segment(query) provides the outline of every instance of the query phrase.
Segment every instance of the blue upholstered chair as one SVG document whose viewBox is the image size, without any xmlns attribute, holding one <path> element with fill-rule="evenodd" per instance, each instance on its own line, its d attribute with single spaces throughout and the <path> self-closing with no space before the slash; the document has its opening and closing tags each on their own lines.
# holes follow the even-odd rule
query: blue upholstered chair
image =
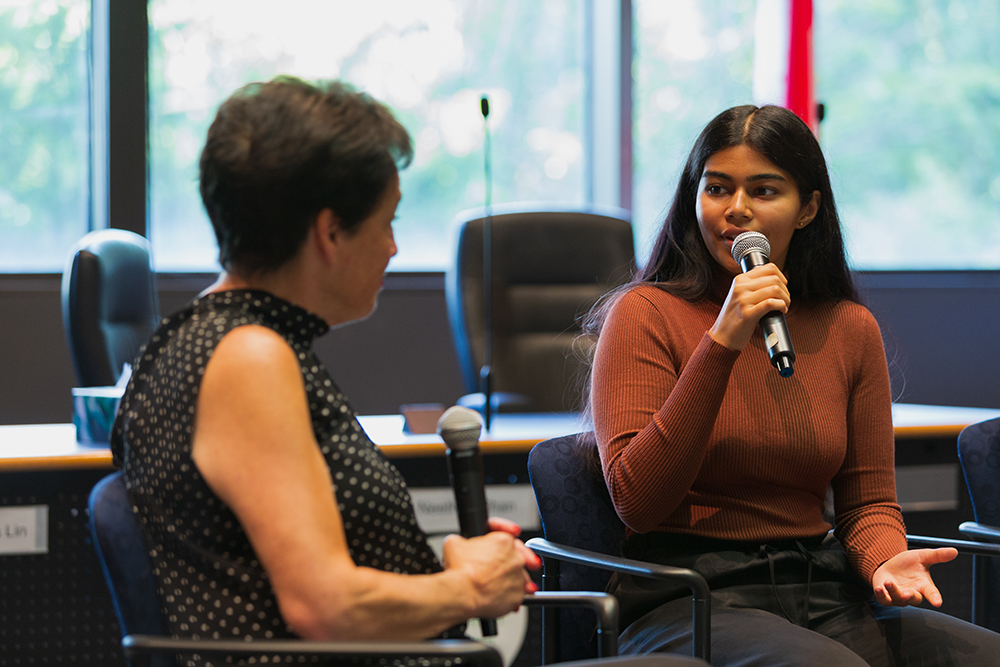
<svg viewBox="0 0 1000 667">
<path fill-rule="evenodd" d="M 991 543 L 1000 543 L 1000 418 L 971 425 L 962 430 L 958 439 L 958 454 L 971 499 L 975 521 L 962 523 L 959 530 L 968 537 Z M 1000 633 L 1000 560 L 976 554 L 973 563 L 973 621 Z"/>
<path fill-rule="evenodd" d="M 415 642 L 322 642 L 295 640 L 200 640 L 173 638 L 167 635 L 151 563 L 138 520 L 134 516 L 121 473 L 113 473 L 99 482 L 91 493 L 89 506 L 93 538 L 112 597 L 123 638 L 121 643 L 131 665 L 147 664 L 151 667 L 173 667 L 176 655 L 229 656 L 280 655 L 335 658 L 349 660 L 372 659 L 372 664 L 384 664 L 379 660 L 396 658 L 439 659 L 435 662 L 487 667 L 503 667 L 500 655 L 491 647 L 469 640 L 442 640 Z"/>
<path fill-rule="evenodd" d="M 679 579 L 691 587 L 695 622 L 694 655 L 709 659 L 709 634 L 710 600 L 706 581 L 696 572 L 613 557 L 620 554 L 625 528 L 613 507 L 597 457 L 594 434 L 589 432 L 555 438 L 537 444 L 529 455 L 529 473 L 542 521 L 545 538 L 529 540 L 528 545 L 546 560 L 542 590 L 604 590 L 612 570 L 642 576 Z M 989 446 L 979 446 L 977 455 L 963 454 L 963 469 L 969 460 L 975 460 L 986 479 L 977 483 L 966 473 L 970 488 L 988 489 L 992 495 L 975 514 L 1000 523 L 1000 442 L 997 435 L 1000 419 L 966 429 L 959 441 L 989 440 Z M 963 532 L 984 541 L 970 541 L 912 535 L 906 535 L 910 547 L 953 547 L 978 559 L 993 561 L 1000 555 L 1000 544 L 985 543 L 991 541 L 1000 542 L 1000 529 L 976 524 L 963 524 Z M 548 661 L 584 658 L 574 637 L 586 636 L 587 619 L 555 610 L 545 610 L 542 623 L 551 624 L 556 613 L 563 614 L 558 632 L 545 649 Z M 979 605 L 986 606 L 982 588 L 977 587 Z M 548 639 L 553 631 L 546 628 L 542 635 Z M 995 588 L 998 582 L 994 575 L 990 585 Z M 1000 600 L 994 592 L 988 599 Z"/>
<path fill-rule="evenodd" d="M 71 251 L 62 279 L 62 312 L 65 331 L 79 386 L 101 386 L 114 385 L 122 372 L 123 364 L 132 363 L 159 323 L 160 317 L 155 275 L 151 267 L 148 240 L 138 235 L 124 230 L 106 229 L 89 233 L 81 239 Z"/>
<path fill-rule="evenodd" d="M 559 437 L 541 442 L 530 451 L 528 463 L 529 477 L 536 496 L 545 539 L 534 538 L 527 543 L 544 561 L 543 590 L 604 591 L 612 571 L 686 584 L 692 591 L 694 627 L 693 656 L 710 662 L 710 602 L 708 586 L 703 577 L 692 570 L 642 562 L 620 557 L 625 528 L 615 511 L 596 457 L 596 441 L 592 432 Z M 543 611 L 543 650 L 546 662 L 583 659 L 593 654 L 594 647 L 601 637 L 593 632 L 593 622 L 574 612 L 547 609 Z M 589 646 L 579 641 L 581 637 L 593 636 Z"/>
<path fill-rule="evenodd" d="M 123 638 L 121 644 L 130 663 L 162 667 L 175 665 L 174 656 L 196 653 L 203 656 L 251 656 L 264 654 L 356 660 L 358 664 L 392 664 L 394 659 L 413 658 L 412 664 L 445 664 L 490 667 L 501 667 L 501 657 L 493 648 L 472 640 L 438 640 L 418 642 L 321 642 L 294 640 L 194 640 L 168 636 L 151 563 L 139 523 L 132 511 L 122 473 L 116 472 L 102 479 L 91 492 L 89 505 L 91 528 L 95 546 L 110 590 Z M 589 608 L 592 620 L 596 612 L 597 625 L 611 642 L 604 645 L 603 657 L 617 656 L 618 606 L 614 597 L 601 593 L 549 592 L 525 596 L 524 604 L 528 606 Z"/>
</svg>

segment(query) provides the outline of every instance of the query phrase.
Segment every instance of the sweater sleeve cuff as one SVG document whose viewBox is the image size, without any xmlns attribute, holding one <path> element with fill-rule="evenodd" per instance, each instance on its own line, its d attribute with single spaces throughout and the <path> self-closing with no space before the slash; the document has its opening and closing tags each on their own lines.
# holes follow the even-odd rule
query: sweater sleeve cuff
<svg viewBox="0 0 1000 667">
<path fill-rule="evenodd" d="M 866 582 L 870 584 L 875 571 L 886 561 L 907 549 L 905 527 L 898 512 L 888 508 L 882 508 L 871 513 L 864 521 L 854 525 L 841 539 L 847 549 L 849 558 L 854 568 Z"/>
<path fill-rule="evenodd" d="M 688 365 L 705 366 L 714 370 L 724 371 L 728 375 L 741 353 L 737 350 L 733 350 L 715 341 L 710 334 L 706 331 L 690 359 Z"/>
</svg>

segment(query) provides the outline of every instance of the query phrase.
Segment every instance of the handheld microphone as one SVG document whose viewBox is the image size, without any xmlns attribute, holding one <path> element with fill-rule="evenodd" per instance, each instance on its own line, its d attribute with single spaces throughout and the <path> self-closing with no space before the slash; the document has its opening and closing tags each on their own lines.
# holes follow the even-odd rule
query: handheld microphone
<svg viewBox="0 0 1000 667">
<path fill-rule="evenodd" d="M 795 351 L 790 338 L 784 315 L 777 311 L 771 311 L 760 320 L 759 324 L 772 365 L 777 369 L 782 377 L 790 377 L 794 372 Z M 770 244 L 763 234 L 753 231 L 747 231 L 738 235 L 734 240 L 732 247 L 732 255 L 744 273 L 769 262 Z"/>
<path fill-rule="evenodd" d="M 483 466 L 479 448 L 479 437 L 483 422 L 476 411 L 460 406 L 454 406 L 446 410 L 438 421 L 437 430 L 447 447 L 446 455 L 450 479 L 453 487 L 461 535 L 466 538 L 478 537 L 489 532 Z M 481 617 L 480 622 L 483 636 L 495 636 L 497 632 L 495 619 Z"/>
</svg>

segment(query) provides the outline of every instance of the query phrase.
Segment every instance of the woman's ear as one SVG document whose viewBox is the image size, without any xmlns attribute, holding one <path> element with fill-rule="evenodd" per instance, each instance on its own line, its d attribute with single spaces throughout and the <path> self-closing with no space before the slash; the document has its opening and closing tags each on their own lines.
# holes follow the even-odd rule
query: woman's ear
<svg viewBox="0 0 1000 667">
<path fill-rule="evenodd" d="M 817 216 L 821 197 L 820 191 L 814 190 L 809 201 L 801 207 L 799 216 L 797 221 L 796 228 L 804 228 Z"/>
<path fill-rule="evenodd" d="M 344 233 L 339 219 L 330 208 L 324 208 L 317 215 L 309 232 L 311 239 L 324 261 L 328 263 L 333 260 Z"/>
</svg>

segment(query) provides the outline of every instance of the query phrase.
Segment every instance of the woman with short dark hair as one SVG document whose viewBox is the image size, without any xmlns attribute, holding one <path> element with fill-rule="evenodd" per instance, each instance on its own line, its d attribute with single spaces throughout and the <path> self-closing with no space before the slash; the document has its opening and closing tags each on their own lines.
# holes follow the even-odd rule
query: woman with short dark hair
<svg viewBox="0 0 1000 667">
<path fill-rule="evenodd" d="M 650 258 L 633 283 L 620 290 L 595 317 L 591 328 L 599 335 L 592 375 L 591 406 L 604 474 L 617 510 L 628 529 L 624 555 L 701 571 L 712 589 L 712 656 L 714 665 L 880 666 L 901 665 L 988 665 L 1000 654 L 1000 636 L 945 615 L 911 606 L 926 601 L 940 607 L 941 598 L 927 567 L 956 557 L 955 549 L 907 550 L 903 519 L 895 497 L 890 383 L 878 325 L 860 303 L 846 263 L 839 221 L 824 157 L 812 131 L 786 108 L 747 106 L 731 108 L 710 121 L 695 143 Z M 613 583 L 622 605 L 623 653 L 684 652 L 690 644 L 690 602 L 681 591 L 653 588 L 639 580 L 621 576 Z M 796 357 L 793 374 L 785 378 L 772 368 L 759 321 L 773 310 L 785 314 Z M 762 233 L 769 243 L 769 262 L 743 272 L 732 255 L 734 240 L 745 231 Z M 831 535 L 822 509 L 832 485 L 837 525 Z"/>
<path fill-rule="evenodd" d="M 201 161 L 201 193 L 218 239 L 223 270 L 214 286 L 158 329 L 136 365 L 116 423 L 112 443 L 149 548 L 170 633 L 182 636 L 228 638 L 418 639 L 444 634 L 460 635 L 466 618 L 500 616 L 517 608 L 526 592 L 535 590 L 524 568 L 539 562 L 516 538 L 517 526 L 493 519 L 494 532 L 474 539 L 447 538 L 441 564 L 418 526 L 402 476 L 364 433 L 350 404 L 311 350 L 313 340 L 335 326 L 365 317 L 374 310 L 388 261 L 397 252 L 391 228 L 400 195 L 397 167 L 408 163 L 412 150 L 406 131 L 383 105 L 338 83 L 320 86 L 285 78 L 245 87 L 222 104 L 211 127 Z"/>
<path fill-rule="evenodd" d="M 325 208 L 335 213 L 342 229 L 351 231 L 372 213 L 384 192 L 413 158 L 410 136 L 384 105 L 338 81 L 318 87 L 292 77 L 279 77 L 270 82 L 248 84 L 222 103 L 211 125 L 200 160 L 200 191 L 220 248 L 220 263 L 228 271 L 234 264 L 247 273 L 273 270 L 291 259 L 299 249 L 317 214 Z"/>
</svg>

